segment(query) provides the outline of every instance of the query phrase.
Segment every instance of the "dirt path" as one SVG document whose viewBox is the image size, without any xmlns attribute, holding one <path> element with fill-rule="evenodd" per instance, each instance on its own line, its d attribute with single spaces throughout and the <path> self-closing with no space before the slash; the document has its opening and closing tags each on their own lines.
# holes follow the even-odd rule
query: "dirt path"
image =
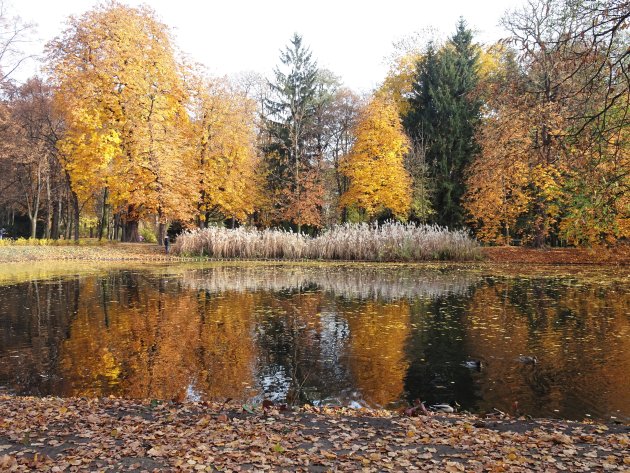
<svg viewBox="0 0 630 473">
<path fill-rule="evenodd" d="M 479 471 L 508 472 L 543 471 L 628 471 L 630 467 L 629 427 L 624 425 L 603 425 L 543 420 L 484 419 L 462 415 L 442 415 L 411 417 L 380 411 L 307 408 L 282 412 L 273 406 L 266 409 L 205 403 L 163 404 L 106 399 L 102 400 L 12 397 L 0 395 L 0 471 L 309 471 L 431 471 L 448 472 Z"/>
</svg>

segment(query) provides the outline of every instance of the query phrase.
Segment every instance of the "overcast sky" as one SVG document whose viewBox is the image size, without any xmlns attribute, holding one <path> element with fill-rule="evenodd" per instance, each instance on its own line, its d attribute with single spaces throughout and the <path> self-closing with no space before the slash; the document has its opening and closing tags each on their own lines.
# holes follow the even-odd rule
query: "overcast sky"
<svg viewBox="0 0 630 473">
<path fill-rule="evenodd" d="M 371 1 L 349 0 L 205 0 L 161 0 L 145 1 L 125 0 L 121 3 L 132 5 L 147 4 L 155 10 L 159 18 L 173 30 L 177 46 L 194 60 L 204 64 L 213 74 L 222 75 L 248 71 L 256 71 L 268 76 L 278 62 L 279 52 L 288 42 L 294 31 L 304 36 L 304 42 L 311 50 L 320 67 L 328 68 L 340 77 L 346 85 L 360 92 L 368 92 L 383 79 L 387 69 L 385 59 L 393 53 L 393 43 L 413 34 L 433 27 L 446 37 L 453 32 L 458 19 L 461 15 L 477 33 L 476 40 L 487 44 L 506 35 L 498 24 L 505 11 L 522 4 L 524 0 L 375 0 Z M 28 52 L 40 55 L 44 44 L 62 31 L 68 15 L 79 15 L 101 2 L 93 0 L 10 0 L 10 10 L 27 22 L 36 23 L 37 29 L 33 40 L 28 46 Z M 36 72 L 34 62 L 14 76 L 19 80 Z"/>
</svg>

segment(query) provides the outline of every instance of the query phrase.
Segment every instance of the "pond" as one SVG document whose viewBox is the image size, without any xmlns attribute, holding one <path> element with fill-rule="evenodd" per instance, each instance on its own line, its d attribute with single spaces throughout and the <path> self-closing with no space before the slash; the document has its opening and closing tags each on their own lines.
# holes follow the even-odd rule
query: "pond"
<svg viewBox="0 0 630 473">
<path fill-rule="evenodd" d="M 103 269 L 99 271 L 60 269 L 6 278 L 0 285 L 0 393 L 45 396 L 120 396 L 128 398 L 260 401 L 267 398 L 278 402 L 328 404 L 395 408 L 419 398 L 429 404 L 447 402 L 461 410 L 519 412 L 536 417 L 584 418 L 630 420 L 630 297 L 627 274 L 613 267 L 581 272 L 544 269 L 520 275 L 490 267 L 416 265 L 322 264 L 216 264 Z M 522 357 L 537 357 L 537 364 L 526 363 Z"/>
</svg>

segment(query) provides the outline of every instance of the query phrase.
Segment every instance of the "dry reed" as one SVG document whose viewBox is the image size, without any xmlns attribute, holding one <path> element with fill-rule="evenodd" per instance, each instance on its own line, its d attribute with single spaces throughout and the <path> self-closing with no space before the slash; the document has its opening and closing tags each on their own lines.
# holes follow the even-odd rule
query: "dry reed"
<svg viewBox="0 0 630 473">
<path fill-rule="evenodd" d="M 388 222 L 382 225 L 356 224 L 338 225 L 326 230 L 319 236 L 313 237 L 288 231 L 271 229 L 261 230 L 244 227 L 233 229 L 214 227 L 189 231 L 179 236 L 173 247 L 173 252 L 181 256 L 203 256 L 219 259 L 239 258 L 244 259 L 291 259 L 366 261 L 428 261 L 441 260 L 460 261 L 480 259 L 480 245 L 464 230 L 453 231 L 434 225 L 419 225 Z"/>
</svg>

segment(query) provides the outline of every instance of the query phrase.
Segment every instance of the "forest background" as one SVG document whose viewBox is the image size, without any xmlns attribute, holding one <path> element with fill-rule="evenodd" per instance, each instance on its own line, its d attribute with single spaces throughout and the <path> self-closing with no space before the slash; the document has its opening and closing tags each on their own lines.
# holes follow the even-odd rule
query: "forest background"
<svg viewBox="0 0 630 473">
<path fill-rule="evenodd" d="M 272 78 L 253 73 L 231 78 L 213 77 L 174 48 L 171 32 L 151 9 L 109 2 L 69 20 L 65 31 L 46 45 L 46 74 L 17 84 L 12 75 L 24 58 L 18 46 L 29 27 L 2 8 L 0 18 L 0 226 L 11 236 L 76 239 L 85 236 L 127 241 L 162 240 L 167 231 L 208 225 L 278 227 L 315 235 L 341 222 L 381 222 L 392 219 L 471 229 L 480 240 L 497 244 L 586 245 L 616 242 L 630 237 L 630 163 L 628 115 L 630 107 L 630 2 L 623 0 L 530 0 L 503 18 L 506 38 L 490 46 L 478 44 L 463 18 L 447 40 L 404 41 L 396 45 L 387 77 L 372 93 L 361 96 L 344 86 L 334 73 L 320 67 L 303 38 L 296 33 L 282 50 Z"/>
</svg>

